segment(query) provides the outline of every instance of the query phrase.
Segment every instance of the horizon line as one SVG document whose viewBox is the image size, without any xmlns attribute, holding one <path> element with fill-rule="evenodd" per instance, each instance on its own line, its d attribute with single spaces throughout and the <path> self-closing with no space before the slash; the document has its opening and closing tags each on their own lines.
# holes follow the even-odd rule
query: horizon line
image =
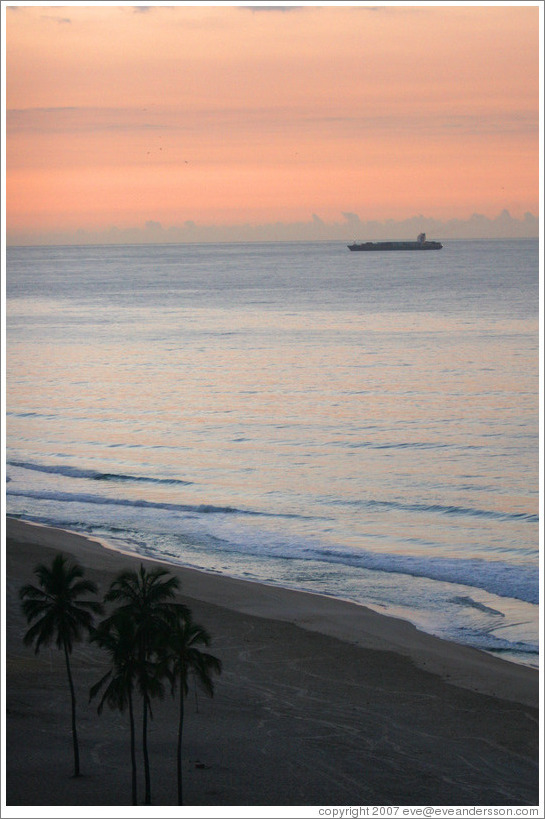
<svg viewBox="0 0 545 819">
<path fill-rule="evenodd" d="M 404 240 L 412 238 L 422 231 L 439 240 L 474 239 L 539 239 L 541 235 L 542 219 L 527 210 L 520 219 L 512 216 L 505 207 L 498 215 L 492 218 L 476 212 L 465 218 L 454 217 L 444 220 L 420 214 L 397 220 L 391 218 L 381 221 L 374 219 L 363 221 L 357 213 L 341 211 L 342 221 L 325 222 L 315 212 L 308 221 L 224 224 L 198 224 L 193 219 L 165 227 L 158 221 L 149 219 L 139 226 L 120 227 L 112 225 L 95 228 L 81 228 L 53 230 L 5 230 L 4 240 L 7 247 L 79 246 L 92 245 L 171 244 L 274 243 L 333 241 L 345 242 L 365 233 L 367 240 L 386 240 L 394 238 Z"/>
</svg>

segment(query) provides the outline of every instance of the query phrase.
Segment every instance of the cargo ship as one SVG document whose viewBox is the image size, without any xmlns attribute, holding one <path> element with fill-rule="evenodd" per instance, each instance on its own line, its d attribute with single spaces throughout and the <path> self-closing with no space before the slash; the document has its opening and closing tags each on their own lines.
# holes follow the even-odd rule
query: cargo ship
<svg viewBox="0 0 545 819">
<path fill-rule="evenodd" d="M 373 242 L 358 243 L 356 242 L 347 246 L 350 251 L 403 251 L 440 250 L 443 246 L 440 242 L 426 240 L 426 233 L 420 233 L 416 241 Z"/>
</svg>

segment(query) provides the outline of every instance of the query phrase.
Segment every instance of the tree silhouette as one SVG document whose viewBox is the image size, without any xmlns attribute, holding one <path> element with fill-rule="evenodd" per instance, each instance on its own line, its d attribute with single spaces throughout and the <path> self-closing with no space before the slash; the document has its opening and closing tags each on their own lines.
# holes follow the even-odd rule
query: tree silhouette
<svg viewBox="0 0 545 819">
<path fill-rule="evenodd" d="M 122 611 L 102 622 L 92 634 L 90 638 L 109 654 L 112 668 L 90 689 L 89 700 L 93 699 L 102 689 L 103 693 L 97 709 L 100 715 L 106 702 L 110 708 L 123 711 L 128 705 L 130 729 L 132 804 L 137 805 L 137 783 L 133 697 L 137 668 L 135 636 L 135 627 L 132 618 Z"/>
<path fill-rule="evenodd" d="M 145 804 L 151 804 L 151 788 L 149 758 L 147 742 L 148 724 L 148 715 L 152 718 L 151 701 L 152 697 L 162 697 L 164 693 L 162 679 L 164 671 L 161 662 L 161 651 L 174 624 L 189 612 L 186 606 L 172 601 L 179 586 L 179 580 L 163 569 L 154 569 L 148 572 L 141 563 L 139 572 L 131 571 L 123 572 L 114 579 L 104 601 L 121 603 L 113 616 L 123 613 L 132 619 L 134 627 L 134 642 L 136 658 L 136 681 L 143 700 L 142 736 L 145 780 Z"/>
<path fill-rule="evenodd" d="M 50 567 L 40 564 L 35 567 L 34 572 L 38 579 L 39 586 L 29 585 L 22 586 L 19 592 L 22 608 L 28 623 L 33 623 L 24 636 L 24 644 L 29 645 L 35 644 L 35 653 L 39 654 L 39 647 L 49 645 L 53 640 L 64 653 L 71 698 L 72 731 L 74 760 L 74 777 L 80 776 L 79 748 L 76 725 L 76 700 L 70 662 L 73 644 L 81 639 L 84 632 L 90 632 L 93 626 L 93 615 L 102 611 L 102 605 L 95 601 L 79 599 L 86 594 L 96 594 L 98 587 L 92 582 L 83 578 L 84 570 L 78 563 L 69 563 L 66 557 L 59 552 L 53 559 Z"/>
<path fill-rule="evenodd" d="M 187 613 L 183 618 L 179 618 L 169 635 L 167 659 L 173 694 L 177 683 L 179 688 L 179 717 L 177 747 L 177 772 L 178 804 L 183 805 L 182 778 L 182 739 L 184 720 L 184 700 L 188 693 L 188 683 L 189 673 L 193 674 L 200 685 L 209 696 L 213 696 L 214 687 L 212 678 L 214 674 L 220 674 L 222 668 L 221 661 L 216 657 L 200 650 L 201 646 L 208 646 L 210 642 L 210 637 L 207 631 L 201 626 L 193 622 L 191 614 Z"/>
</svg>

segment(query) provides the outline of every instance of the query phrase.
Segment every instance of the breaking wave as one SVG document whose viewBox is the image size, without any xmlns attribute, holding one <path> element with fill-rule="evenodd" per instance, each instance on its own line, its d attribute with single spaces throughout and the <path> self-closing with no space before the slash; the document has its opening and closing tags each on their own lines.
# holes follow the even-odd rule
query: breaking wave
<svg viewBox="0 0 545 819">
<path fill-rule="evenodd" d="M 182 504 L 141 500 L 135 500 L 82 493 L 81 494 L 53 491 L 31 490 L 10 490 L 5 494 L 13 496 L 64 503 L 74 503 L 117 506 L 147 509 L 163 510 L 177 512 L 203 514 L 226 514 L 290 518 L 297 518 L 303 516 L 291 514 L 274 514 L 253 510 L 243 509 L 227 506 L 218 506 L 210 504 Z"/>
<path fill-rule="evenodd" d="M 102 481 L 141 482 L 153 484 L 176 485 L 190 485 L 194 482 L 172 478 L 158 478 L 115 473 L 103 472 L 75 467 L 60 465 L 43 465 L 21 461 L 9 460 L 6 464 L 16 467 L 39 472 L 51 474 L 57 474 L 66 477 Z"/>
</svg>

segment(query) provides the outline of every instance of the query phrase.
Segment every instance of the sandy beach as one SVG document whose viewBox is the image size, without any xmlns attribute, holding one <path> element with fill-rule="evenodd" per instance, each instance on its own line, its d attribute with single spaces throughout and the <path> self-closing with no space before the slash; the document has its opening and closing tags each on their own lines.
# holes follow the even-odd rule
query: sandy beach
<svg viewBox="0 0 545 819">
<path fill-rule="evenodd" d="M 223 661 L 213 700 L 191 692 L 187 702 L 183 761 L 186 806 L 444 805 L 476 805 L 531 806 L 539 803 L 539 687 L 537 671 L 426 635 L 407 623 L 347 602 L 167 565 L 181 581 L 181 598 L 213 636 L 211 651 Z M 82 564 L 103 595 L 117 571 L 138 567 L 141 558 L 124 555 L 78 535 L 8 519 L 6 529 L 6 781 L 8 806 L 125 806 L 131 804 L 128 715 L 105 710 L 100 717 L 88 699 L 88 690 L 106 670 L 106 660 L 99 650 L 84 643 L 75 648 L 73 656 L 83 777 L 72 779 L 69 695 L 63 656 L 54 648 L 35 654 L 21 642 L 27 626 L 19 607 L 18 588 L 33 579 L 33 567 L 61 550 Z M 177 709 L 170 696 L 155 705 L 149 743 L 152 772 L 152 805 L 176 805 L 175 749 Z"/>
</svg>

